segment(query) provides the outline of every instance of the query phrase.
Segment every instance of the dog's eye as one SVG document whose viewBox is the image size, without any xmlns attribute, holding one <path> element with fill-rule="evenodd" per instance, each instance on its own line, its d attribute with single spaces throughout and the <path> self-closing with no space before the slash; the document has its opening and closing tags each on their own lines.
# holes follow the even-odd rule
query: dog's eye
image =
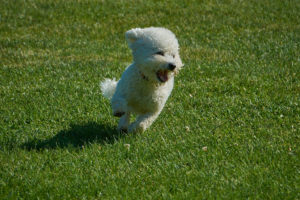
<svg viewBox="0 0 300 200">
<path fill-rule="evenodd" d="M 175 55 L 173 53 L 172 57 L 175 58 Z"/>
<path fill-rule="evenodd" d="M 163 51 L 159 51 L 154 54 L 164 56 L 164 52 Z"/>
</svg>

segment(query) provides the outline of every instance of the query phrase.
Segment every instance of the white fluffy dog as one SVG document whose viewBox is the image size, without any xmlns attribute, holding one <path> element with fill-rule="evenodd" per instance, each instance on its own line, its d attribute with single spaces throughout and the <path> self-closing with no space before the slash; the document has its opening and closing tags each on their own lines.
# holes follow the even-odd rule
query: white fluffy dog
<svg viewBox="0 0 300 200">
<path fill-rule="evenodd" d="M 179 47 L 178 42 L 174 34 L 170 31 L 164 28 L 151 27 L 142 29 L 138 28 L 132 29 L 126 32 L 125 36 L 130 48 L 132 49 L 133 57 L 134 62 L 126 68 L 121 78 L 117 83 L 115 80 L 105 79 L 101 84 L 101 89 L 104 96 L 111 100 L 112 108 L 114 116 L 121 117 L 118 126 L 118 130 L 124 132 L 143 132 L 151 125 L 158 116 L 162 110 L 173 88 L 174 80 L 174 75 L 177 74 L 183 65 L 179 55 Z M 138 115 L 136 121 L 130 124 L 130 115 L 133 113 Z"/>
</svg>

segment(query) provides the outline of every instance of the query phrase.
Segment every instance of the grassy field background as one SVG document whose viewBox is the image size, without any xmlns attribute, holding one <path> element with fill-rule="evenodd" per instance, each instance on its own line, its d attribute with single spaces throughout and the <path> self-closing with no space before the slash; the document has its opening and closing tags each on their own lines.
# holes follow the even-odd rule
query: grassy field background
<svg viewBox="0 0 300 200">
<path fill-rule="evenodd" d="M 299 158 L 300 124 L 300 0 L 248 0 L 201 0 L 134 1 L 52 0 L 0 0 L 0 199 L 300 199 L 300 163 Z M 161 114 L 149 130 L 142 134 L 119 135 L 116 131 L 117 119 L 112 117 L 109 102 L 100 95 L 99 82 L 106 77 L 119 78 L 123 70 L 133 60 L 123 34 L 132 27 L 162 26 L 170 29 L 177 35 L 181 48 L 181 56 L 185 66 L 176 79 L 173 92 Z"/>
</svg>

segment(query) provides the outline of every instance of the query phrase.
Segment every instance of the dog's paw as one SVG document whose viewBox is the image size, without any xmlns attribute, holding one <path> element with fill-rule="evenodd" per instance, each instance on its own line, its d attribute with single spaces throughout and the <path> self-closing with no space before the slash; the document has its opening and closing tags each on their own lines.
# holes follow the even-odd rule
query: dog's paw
<svg viewBox="0 0 300 200">
<path fill-rule="evenodd" d="M 126 113 L 121 111 L 117 111 L 112 114 L 116 117 L 121 117 Z"/>
<path fill-rule="evenodd" d="M 128 128 L 126 127 L 118 127 L 117 130 L 119 133 L 128 133 Z"/>
<path fill-rule="evenodd" d="M 128 133 L 128 129 L 126 128 L 122 128 L 118 130 L 120 131 L 118 132 L 123 133 Z"/>
</svg>

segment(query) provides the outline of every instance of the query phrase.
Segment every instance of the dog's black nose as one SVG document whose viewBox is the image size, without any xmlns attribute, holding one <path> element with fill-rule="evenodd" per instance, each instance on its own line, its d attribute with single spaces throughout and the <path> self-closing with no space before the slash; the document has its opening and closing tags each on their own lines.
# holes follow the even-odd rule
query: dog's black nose
<svg viewBox="0 0 300 200">
<path fill-rule="evenodd" d="M 169 63 L 168 68 L 173 71 L 176 67 L 176 65 L 171 63 Z"/>
</svg>

